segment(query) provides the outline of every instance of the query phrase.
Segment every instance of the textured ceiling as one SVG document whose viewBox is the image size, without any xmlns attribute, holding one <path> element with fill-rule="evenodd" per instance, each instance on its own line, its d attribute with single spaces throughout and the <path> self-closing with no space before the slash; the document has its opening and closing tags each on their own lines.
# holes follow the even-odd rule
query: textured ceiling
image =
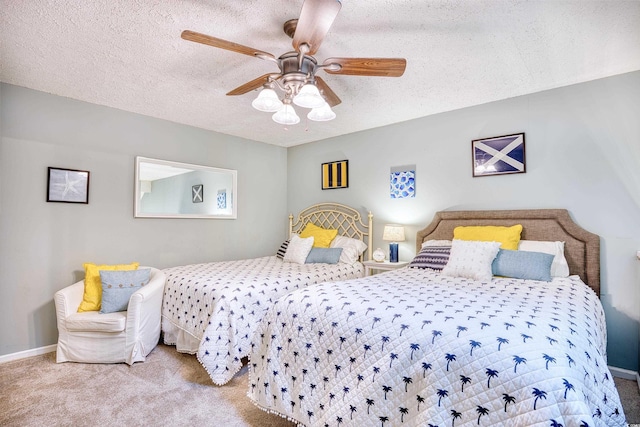
<svg viewBox="0 0 640 427">
<path fill-rule="evenodd" d="M 287 128 L 273 122 L 269 114 L 254 110 L 250 104 L 257 92 L 231 97 L 225 93 L 265 73 L 278 71 L 274 63 L 180 39 L 181 31 L 189 29 L 279 55 L 291 50 L 291 41 L 281 29 L 284 22 L 299 15 L 303 0 L 242 1 L 76 0 L 0 0 L 0 77 L 3 82 L 254 140 L 286 147 L 470 106 L 640 69 L 640 1 L 533 0 L 393 0 L 343 1 L 341 10 L 315 57 L 321 62 L 328 57 L 406 57 L 407 69 L 401 78 L 390 78 L 319 74 L 343 102 L 334 108 L 338 118 L 326 123 L 310 122 L 301 114 L 301 123 Z"/>
</svg>

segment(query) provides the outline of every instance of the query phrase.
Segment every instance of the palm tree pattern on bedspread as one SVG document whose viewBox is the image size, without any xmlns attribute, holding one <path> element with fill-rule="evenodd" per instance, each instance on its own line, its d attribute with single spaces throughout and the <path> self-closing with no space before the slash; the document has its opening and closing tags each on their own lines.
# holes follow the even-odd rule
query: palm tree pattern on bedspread
<svg viewBox="0 0 640 427">
<path fill-rule="evenodd" d="M 315 263 L 303 264 L 284 262 L 273 255 L 259 258 L 188 265 L 169 268 L 163 270 L 167 278 L 163 299 L 162 316 L 162 326 L 165 344 L 175 345 L 181 332 L 200 340 L 196 356 L 216 385 L 228 383 L 242 367 L 241 358 L 248 356 L 251 336 L 267 308 L 282 295 L 309 285 L 334 280 L 345 280 L 363 276 L 363 267 L 360 262 L 353 265 L 344 263 L 332 264 Z"/>
<path fill-rule="evenodd" d="M 618 394 L 606 363 L 606 332 L 602 307 L 598 297 L 576 276 L 555 279 L 551 282 L 497 278 L 488 283 L 444 276 L 430 269 L 405 268 L 361 279 L 315 285 L 289 294 L 279 299 L 267 312 L 253 337 L 250 359 L 249 397 L 262 408 L 309 426 L 533 426 L 626 426 Z"/>
</svg>

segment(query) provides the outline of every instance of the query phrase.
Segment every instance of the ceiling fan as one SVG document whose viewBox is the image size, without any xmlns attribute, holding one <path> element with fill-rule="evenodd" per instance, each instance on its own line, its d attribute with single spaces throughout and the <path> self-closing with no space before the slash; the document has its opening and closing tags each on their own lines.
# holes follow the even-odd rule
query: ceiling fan
<svg viewBox="0 0 640 427">
<path fill-rule="evenodd" d="M 267 73 L 228 92 L 228 96 L 241 95 L 261 87 L 264 88 L 252 104 L 258 110 L 275 113 L 272 119 L 280 124 L 289 125 L 296 124 L 300 120 L 291 104 L 312 109 L 308 116 L 310 120 L 323 121 L 334 119 L 336 114 L 330 108 L 342 102 L 321 77 L 315 74 L 321 69 L 330 74 L 390 77 L 401 77 L 406 67 L 406 60 L 402 58 L 329 58 L 320 64 L 313 56 L 317 51 L 335 19 L 342 6 L 340 0 L 304 0 L 299 18 L 286 21 L 283 27 L 285 33 L 291 38 L 294 50 L 286 53 L 277 58 L 270 53 L 257 49 L 211 36 L 187 30 L 183 31 L 181 35 L 183 39 L 275 62 L 281 71 L 274 73 Z M 284 93 L 282 99 L 277 95 L 275 88 Z"/>
</svg>

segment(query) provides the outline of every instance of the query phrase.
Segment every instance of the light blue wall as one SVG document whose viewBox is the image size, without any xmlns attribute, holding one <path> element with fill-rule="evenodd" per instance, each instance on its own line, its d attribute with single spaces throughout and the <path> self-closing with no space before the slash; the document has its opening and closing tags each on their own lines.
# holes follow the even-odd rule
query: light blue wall
<svg viewBox="0 0 640 427">
<path fill-rule="evenodd" d="M 53 296 L 55 292 L 83 277 L 82 262 L 118 263 L 135 261 L 160 268 L 176 265 L 272 254 L 287 234 L 288 214 L 286 206 L 286 149 L 233 137 L 5 84 L 0 84 L 0 356 L 52 344 L 58 340 Z M 238 220 L 133 218 L 135 156 L 141 156 L 238 170 Z M 46 203 L 47 166 L 90 171 L 89 204 Z"/>
<path fill-rule="evenodd" d="M 406 224 L 409 240 L 400 244 L 400 259 L 409 260 L 415 255 L 415 232 L 431 221 L 433 214 L 440 210 L 469 209 L 567 208 L 578 225 L 601 236 L 602 300 L 607 317 L 609 365 L 638 372 L 640 305 L 640 263 L 635 256 L 640 247 L 640 71 L 628 74 L 451 112 L 290 148 L 288 152 L 288 206 L 293 213 L 310 204 L 322 201 L 337 201 L 374 213 L 374 246 L 387 248 L 382 239 L 382 225 L 389 222 Z M 473 178 L 471 172 L 471 140 L 520 132 L 525 132 L 527 173 L 514 175 Z M 391 167 L 416 164 L 416 198 L 390 200 L 389 193 L 389 174 Z M 320 186 L 320 163 L 349 159 L 349 189 L 321 191 Z"/>
<path fill-rule="evenodd" d="M 435 211 L 446 209 L 568 208 L 578 224 L 602 237 L 602 299 L 609 327 L 609 365 L 638 371 L 640 324 L 640 262 L 634 258 L 640 242 L 640 73 L 634 73 L 442 114 L 323 141 L 285 149 L 4 84 L 0 86 L 0 356 L 55 343 L 57 334 L 52 296 L 55 291 L 82 277 L 82 262 L 116 263 L 134 260 L 157 267 L 270 254 L 286 233 L 286 215 L 319 201 L 338 201 L 375 214 L 375 247 L 385 247 L 381 239 L 381 225 L 388 222 L 405 223 L 410 240 L 401 244 L 400 259 L 410 259 L 414 254 L 414 233 L 430 221 Z M 136 155 L 239 170 L 239 214 L 237 220 L 133 219 L 133 163 Z M 527 174 L 471 178 L 471 139 L 526 132 Z M 46 166 L 91 170 L 90 201 L 89 206 L 46 202 Z M 388 175 L 391 166 L 416 165 L 417 198 L 390 200 Z M 348 189 L 320 191 L 320 166 L 321 162 L 349 159 L 350 181 Z"/>
</svg>

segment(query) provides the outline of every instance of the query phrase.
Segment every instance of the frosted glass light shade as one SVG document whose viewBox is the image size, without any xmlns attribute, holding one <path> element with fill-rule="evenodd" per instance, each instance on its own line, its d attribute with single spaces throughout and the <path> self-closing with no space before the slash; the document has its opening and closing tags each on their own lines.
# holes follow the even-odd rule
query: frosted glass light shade
<svg viewBox="0 0 640 427">
<path fill-rule="evenodd" d="M 325 102 L 325 101 L 320 94 L 318 89 L 314 84 L 308 83 L 303 86 L 298 93 L 293 99 L 293 102 L 297 105 L 304 108 L 317 108 L 322 106 Z"/>
<path fill-rule="evenodd" d="M 392 225 L 388 224 L 390 225 L 385 225 L 383 233 L 383 240 L 386 241 L 398 242 L 399 241 L 404 241 L 405 239 L 404 227 L 399 225 Z"/>
<path fill-rule="evenodd" d="M 296 113 L 293 107 L 289 104 L 284 104 L 282 108 L 272 115 L 272 119 L 277 123 L 284 125 L 294 125 L 300 122 L 300 118 Z"/>
<path fill-rule="evenodd" d="M 278 97 L 275 91 L 269 88 L 266 88 L 261 91 L 256 99 L 252 102 L 252 106 L 256 109 L 260 111 L 267 112 L 275 112 L 282 108 L 283 104 Z"/>
<path fill-rule="evenodd" d="M 315 121 L 328 121 L 334 119 L 336 115 L 330 107 L 325 101 L 324 104 L 320 107 L 312 109 L 307 115 L 308 119 Z"/>
</svg>

